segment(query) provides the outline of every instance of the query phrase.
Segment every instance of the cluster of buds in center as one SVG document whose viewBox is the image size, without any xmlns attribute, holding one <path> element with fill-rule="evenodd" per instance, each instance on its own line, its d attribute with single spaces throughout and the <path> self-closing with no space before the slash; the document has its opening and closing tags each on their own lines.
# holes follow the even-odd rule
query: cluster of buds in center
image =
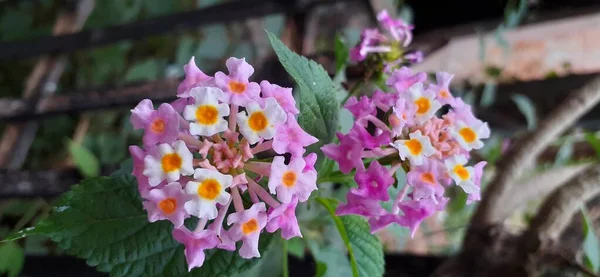
<svg viewBox="0 0 600 277">
<path fill-rule="evenodd" d="M 412 40 L 412 31 L 414 27 L 406 23 L 401 19 L 395 19 L 390 17 L 385 9 L 378 14 L 377 18 L 381 27 L 383 32 L 376 28 L 363 30 L 358 44 L 350 50 L 350 59 L 354 62 L 366 62 L 369 67 L 384 65 L 383 71 L 388 72 L 402 65 L 405 65 L 422 62 L 423 56 L 420 51 L 414 51 L 410 52 L 406 49 Z"/>
<path fill-rule="evenodd" d="M 436 73 L 436 83 L 428 82 L 425 72 L 413 73 L 409 68 L 403 67 L 394 71 L 388 79 L 386 84 L 389 92 L 375 91 L 371 98 L 366 96 L 349 98 L 344 107 L 352 113 L 356 121 L 348 134 L 337 133 L 339 144 L 329 144 L 322 147 L 324 155 L 338 162 L 341 173 L 349 173 L 355 169 L 355 180 L 358 186 L 349 190 L 346 203 L 338 206 L 337 215 L 357 214 L 368 218 L 373 233 L 393 222 L 409 228 L 413 234 L 423 219 L 443 209 L 448 199 L 444 196 L 445 188 L 453 183 L 462 188 L 468 195 L 468 202 L 480 199 L 480 182 L 485 161 L 468 167 L 469 151 L 483 147 L 482 139 L 490 137 L 488 125 L 475 117 L 470 107 L 459 98 L 453 97 L 448 87 L 453 75 L 442 72 Z M 390 196 L 395 173 L 401 168 L 407 171 L 407 185 L 398 193 Z M 391 209 L 387 210 L 382 207 L 382 202 L 391 202 Z M 440 116 L 443 105 L 449 107 L 449 111 Z"/>
<path fill-rule="evenodd" d="M 236 251 L 236 242 L 243 241 L 239 254 L 245 258 L 260 257 L 258 246 L 260 234 L 264 229 L 269 232 L 281 231 L 281 236 L 287 239 L 301 235 L 295 213 L 297 204 L 307 200 L 316 187 L 317 172 L 314 168 L 316 153 L 305 155 L 305 148 L 318 140 L 305 132 L 297 123 L 295 115 L 299 113 L 290 88 L 284 88 L 264 80 L 259 84 L 248 80 L 255 70 L 244 59 L 230 58 L 225 62 L 229 73 L 218 72 L 213 76 L 206 75 L 196 66 L 193 57 L 184 68 L 186 75 L 177 92 L 178 100 L 170 104 L 162 104 L 155 110 L 151 101 L 147 99 L 142 101 L 132 110 L 131 121 L 134 128 L 144 130 L 143 140 L 144 148 L 129 146 L 134 162 L 133 174 L 137 177 L 138 186 L 149 221 L 168 220 L 174 224 L 173 237 L 185 246 L 185 253 L 189 269 L 201 266 L 204 261 L 204 250 L 215 248 Z M 190 217 L 199 218 L 196 227 L 190 230 L 183 222 Z"/>
</svg>

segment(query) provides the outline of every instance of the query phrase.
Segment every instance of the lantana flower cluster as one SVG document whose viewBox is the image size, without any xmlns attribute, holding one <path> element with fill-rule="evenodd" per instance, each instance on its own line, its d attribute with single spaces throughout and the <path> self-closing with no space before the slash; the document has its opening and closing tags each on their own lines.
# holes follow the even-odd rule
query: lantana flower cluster
<svg viewBox="0 0 600 277">
<path fill-rule="evenodd" d="M 231 57 L 226 62 L 228 73 L 218 72 L 213 76 L 208 76 L 197 67 L 193 57 L 185 67 L 185 78 L 177 89 L 177 100 L 170 104 L 164 103 L 155 109 L 150 99 L 143 100 L 132 110 L 131 123 L 135 129 L 143 129 L 143 148 L 131 145 L 129 149 L 134 161 L 133 175 L 137 178 L 138 186 L 149 221 L 168 220 L 174 225 L 173 236 L 179 242 L 185 245 L 185 254 L 189 269 L 203 265 L 206 250 L 216 248 L 236 252 L 236 242 L 241 241 L 240 256 L 244 258 L 259 257 L 258 243 L 262 231 L 273 232 L 280 230 L 283 238 L 302 237 L 295 214 L 297 204 L 307 200 L 316 187 L 317 172 L 314 168 L 316 153 L 305 155 L 305 147 L 317 142 L 316 138 L 305 132 L 298 124 L 295 117 L 299 112 L 296 107 L 291 88 L 286 88 L 264 81 L 257 83 L 249 80 L 255 69 L 244 60 Z M 197 218 L 197 225 L 190 230 L 184 221 L 191 217 Z"/>
<path fill-rule="evenodd" d="M 444 195 L 446 188 L 454 184 L 463 189 L 468 195 L 468 202 L 480 200 L 480 183 L 485 162 L 480 162 L 474 165 L 468 165 L 470 150 L 483 148 L 483 140 L 490 136 L 488 125 L 475 117 L 470 106 L 451 94 L 449 87 L 453 75 L 443 72 L 437 73 L 435 82 L 429 82 L 424 72 L 413 73 L 411 69 L 403 67 L 392 72 L 386 83 L 389 92 L 375 91 L 372 96 L 350 97 L 344 106 L 355 118 L 355 123 L 347 134 L 337 133 L 338 143 L 332 143 L 322 147 L 324 154 L 338 163 L 340 172 L 347 174 L 354 170 L 357 187 L 351 188 L 347 194 L 347 202 L 338 206 L 337 215 L 356 214 L 368 218 L 372 233 L 392 223 L 410 228 L 412 235 L 424 219 L 443 209 L 448 200 Z M 407 183 L 397 194 L 393 195 L 396 170 L 407 170 Z M 382 204 L 391 202 L 391 209 L 385 209 Z M 447 108 L 447 112 L 443 113 L 442 108 Z"/>
<path fill-rule="evenodd" d="M 359 62 L 372 61 L 376 64 L 383 63 L 384 71 L 388 72 L 405 64 L 412 64 L 421 62 L 423 58 L 422 52 L 418 51 L 406 51 L 412 40 L 412 32 L 414 26 L 406 23 L 401 19 L 393 19 L 385 9 L 376 15 L 382 30 L 376 28 L 363 30 L 358 44 L 350 50 L 350 59 L 354 62 Z"/>
</svg>

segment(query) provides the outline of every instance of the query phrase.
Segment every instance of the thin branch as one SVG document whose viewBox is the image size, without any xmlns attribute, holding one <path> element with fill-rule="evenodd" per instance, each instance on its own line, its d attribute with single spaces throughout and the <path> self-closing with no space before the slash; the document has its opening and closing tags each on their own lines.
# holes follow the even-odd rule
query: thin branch
<svg viewBox="0 0 600 277">
<path fill-rule="evenodd" d="M 600 194 L 600 164 L 589 168 L 573 178 L 565 185 L 556 190 L 544 201 L 537 214 L 532 220 L 528 229 L 523 235 L 522 241 L 530 241 L 534 240 L 548 239 L 553 242 L 558 239 L 560 235 L 570 222 L 571 217 L 576 213 L 581 205 L 598 194 Z"/>
<path fill-rule="evenodd" d="M 493 216 L 495 218 L 506 218 L 516 211 L 524 206 L 531 200 L 544 198 L 550 193 L 568 181 L 593 165 L 590 162 L 585 164 L 581 164 L 549 169 L 539 174 L 532 176 L 525 181 L 521 182 L 514 186 L 510 193 L 511 197 L 505 200 L 502 205 L 502 209 L 495 209 Z"/>
<path fill-rule="evenodd" d="M 527 165 L 531 164 L 542 151 L 558 136 L 595 105 L 600 99 L 600 78 L 595 78 L 581 89 L 570 96 L 547 117 L 543 120 L 535 131 L 530 135 L 524 138 L 501 159 L 497 167 L 497 173 L 486 189 L 482 198 L 483 200 L 479 205 L 471 221 L 473 225 L 491 225 L 503 219 L 495 216 L 495 211 L 503 206 L 503 202 L 510 195 L 506 194 L 511 190 L 511 186 L 515 184 L 515 180 L 521 176 Z M 469 243 L 470 232 L 468 232 L 464 245 Z"/>
</svg>

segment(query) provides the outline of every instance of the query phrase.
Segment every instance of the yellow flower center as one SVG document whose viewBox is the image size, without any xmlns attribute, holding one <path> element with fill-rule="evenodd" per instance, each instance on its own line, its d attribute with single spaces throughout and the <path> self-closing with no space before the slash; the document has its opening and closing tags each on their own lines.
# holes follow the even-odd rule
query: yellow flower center
<svg viewBox="0 0 600 277">
<path fill-rule="evenodd" d="M 456 165 L 453 170 L 456 175 L 463 180 L 465 180 L 469 178 L 469 173 L 465 167 L 461 165 Z"/>
<path fill-rule="evenodd" d="M 176 153 L 170 153 L 172 154 L 167 154 L 162 157 L 161 161 L 162 167 L 164 172 L 171 172 L 177 170 L 181 167 L 182 163 L 182 160 L 180 156 Z"/>
<path fill-rule="evenodd" d="M 411 139 L 407 141 L 406 140 L 405 144 L 407 148 L 408 148 L 412 155 L 418 155 L 421 153 L 422 149 L 422 145 L 420 141 L 416 139 Z"/>
<path fill-rule="evenodd" d="M 246 84 L 240 82 L 234 81 L 229 81 L 228 85 L 230 90 L 231 91 L 238 94 L 244 93 L 246 89 Z"/>
<path fill-rule="evenodd" d="M 442 89 L 441 91 L 440 89 L 439 96 L 442 98 L 446 98 L 450 97 L 450 94 L 448 90 Z"/>
<path fill-rule="evenodd" d="M 172 214 L 175 210 L 177 206 L 177 202 L 176 199 L 172 198 L 167 198 L 159 202 L 158 206 L 161 211 L 163 211 L 163 213 L 168 215 Z"/>
<path fill-rule="evenodd" d="M 477 137 L 477 134 L 471 128 L 467 127 L 464 127 L 459 130 L 460 137 L 461 136 L 467 143 L 471 143 L 475 141 Z"/>
<path fill-rule="evenodd" d="M 431 104 L 429 99 L 425 97 L 420 97 L 414 102 L 417 107 L 417 114 L 423 114 L 429 111 Z"/>
<path fill-rule="evenodd" d="M 197 108 L 196 113 L 196 118 L 199 123 L 205 125 L 212 125 L 216 123 L 217 122 L 219 113 L 217 109 L 218 108 L 213 105 L 202 105 Z"/>
<path fill-rule="evenodd" d="M 263 131 L 267 127 L 268 123 L 268 119 L 262 111 L 258 111 L 251 114 L 248 120 L 249 127 L 254 131 L 257 132 Z"/>
<path fill-rule="evenodd" d="M 258 230 L 258 221 L 254 218 L 251 219 L 241 225 L 242 232 L 247 235 Z"/>
<path fill-rule="evenodd" d="M 163 133 L 165 129 L 165 124 L 164 120 L 160 119 L 157 119 L 152 122 L 150 127 L 153 132 L 158 133 Z"/>
<path fill-rule="evenodd" d="M 198 186 L 197 193 L 201 198 L 210 200 L 214 200 L 219 194 L 221 190 L 221 185 L 216 179 L 212 178 L 208 179 L 206 179 Z"/>
<path fill-rule="evenodd" d="M 296 173 L 288 170 L 288 171 L 285 172 L 282 177 L 282 182 L 285 186 L 289 188 L 295 186 L 296 181 L 297 177 Z"/>
<path fill-rule="evenodd" d="M 425 172 L 427 173 L 423 173 L 420 178 L 421 180 L 432 185 L 435 184 L 435 180 L 434 175 L 430 172 Z"/>
</svg>

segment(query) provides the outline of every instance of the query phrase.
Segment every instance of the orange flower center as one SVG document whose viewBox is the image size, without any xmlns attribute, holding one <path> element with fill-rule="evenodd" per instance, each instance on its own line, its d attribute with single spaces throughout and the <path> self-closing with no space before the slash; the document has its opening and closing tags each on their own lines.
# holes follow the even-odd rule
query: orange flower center
<svg viewBox="0 0 600 277">
<path fill-rule="evenodd" d="M 230 90 L 235 93 L 240 94 L 245 92 L 246 88 L 246 84 L 240 82 L 234 81 L 229 81 L 228 85 Z"/>
<path fill-rule="evenodd" d="M 262 111 L 258 111 L 251 114 L 248 120 L 249 127 L 254 131 L 257 132 L 263 131 L 267 127 L 268 123 L 268 119 Z"/>
<path fill-rule="evenodd" d="M 434 175 L 430 172 L 425 172 L 427 173 L 423 173 L 420 178 L 421 178 L 421 180 L 430 184 L 435 184 L 435 180 Z"/>
<path fill-rule="evenodd" d="M 219 194 L 221 190 L 221 186 L 220 183 L 215 179 L 211 178 L 205 180 L 198 186 L 197 193 L 201 198 L 210 200 L 214 200 Z"/>
<path fill-rule="evenodd" d="M 450 95 L 449 91 L 448 91 L 444 89 L 442 89 L 441 91 L 440 89 L 439 96 L 442 98 L 446 98 L 450 97 Z"/>
<path fill-rule="evenodd" d="M 477 137 L 477 134 L 471 128 L 467 127 L 464 127 L 459 130 L 460 137 L 461 136 L 467 143 L 471 143 L 475 141 Z"/>
<path fill-rule="evenodd" d="M 424 97 L 419 97 L 414 103 L 416 104 L 417 108 L 417 114 L 423 114 L 428 112 L 431 106 L 430 100 L 429 99 Z"/>
<path fill-rule="evenodd" d="M 163 133 L 165 129 L 165 124 L 164 120 L 160 119 L 157 119 L 152 122 L 150 127 L 153 132 L 158 133 Z"/>
<path fill-rule="evenodd" d="M 159 202 L 158 206 L 163 212 L 163 213 L 168 215 L 172 214 L 175 210 L 177 206 L 177 201 L 173 198 L 167 198 Z"/>
<path fill-rule="evenodd" d="M 282 182 L 287 188 L 292 187 L 295 185 L 297 177 L 295 172 L 289 170 L 285 172 L 282 177 Z"/>
<path fill-rule="evenodd" d="M 251 219 L 241 225 L 242 232 L 247 235 L 258 230 L 258 221 L 254 218 Z"/>
<path fill-rule="evenodd" d="M 180 156 L 176 153 L 170 153 L 172 154 L 167 154 L 163 156 L 161 161 L 162 167 L 164 172 L 171 172 L 180 168 L 182 164 L 182 160 Z"/>
<path fill-rule="evenodd" d="M 465 167 L 461 165 L 456 165 L 453 170 L 456 175 L 463 180 L 465 180 L 469 178 L 469 173 Z"/>
<path fill-rule="evenodd" d="M 420 141 L 416 139 L 411 139 L 407 141 L 406 140 L 405 144 L 407 148 L 408 148 L 412 155 L 418 155 L 421 153 L 422 149 L 422 145 Z"/>
<path fill-rule="evenodd" d="M 213 105 L 202 105 L 197 108 L 196 113 L 196 118 L 199 123 L 205 125 L 212 125 L 216 123 L 218 119 L 218 115 L 219 115 L 217 108 Z"/>
</svg>

